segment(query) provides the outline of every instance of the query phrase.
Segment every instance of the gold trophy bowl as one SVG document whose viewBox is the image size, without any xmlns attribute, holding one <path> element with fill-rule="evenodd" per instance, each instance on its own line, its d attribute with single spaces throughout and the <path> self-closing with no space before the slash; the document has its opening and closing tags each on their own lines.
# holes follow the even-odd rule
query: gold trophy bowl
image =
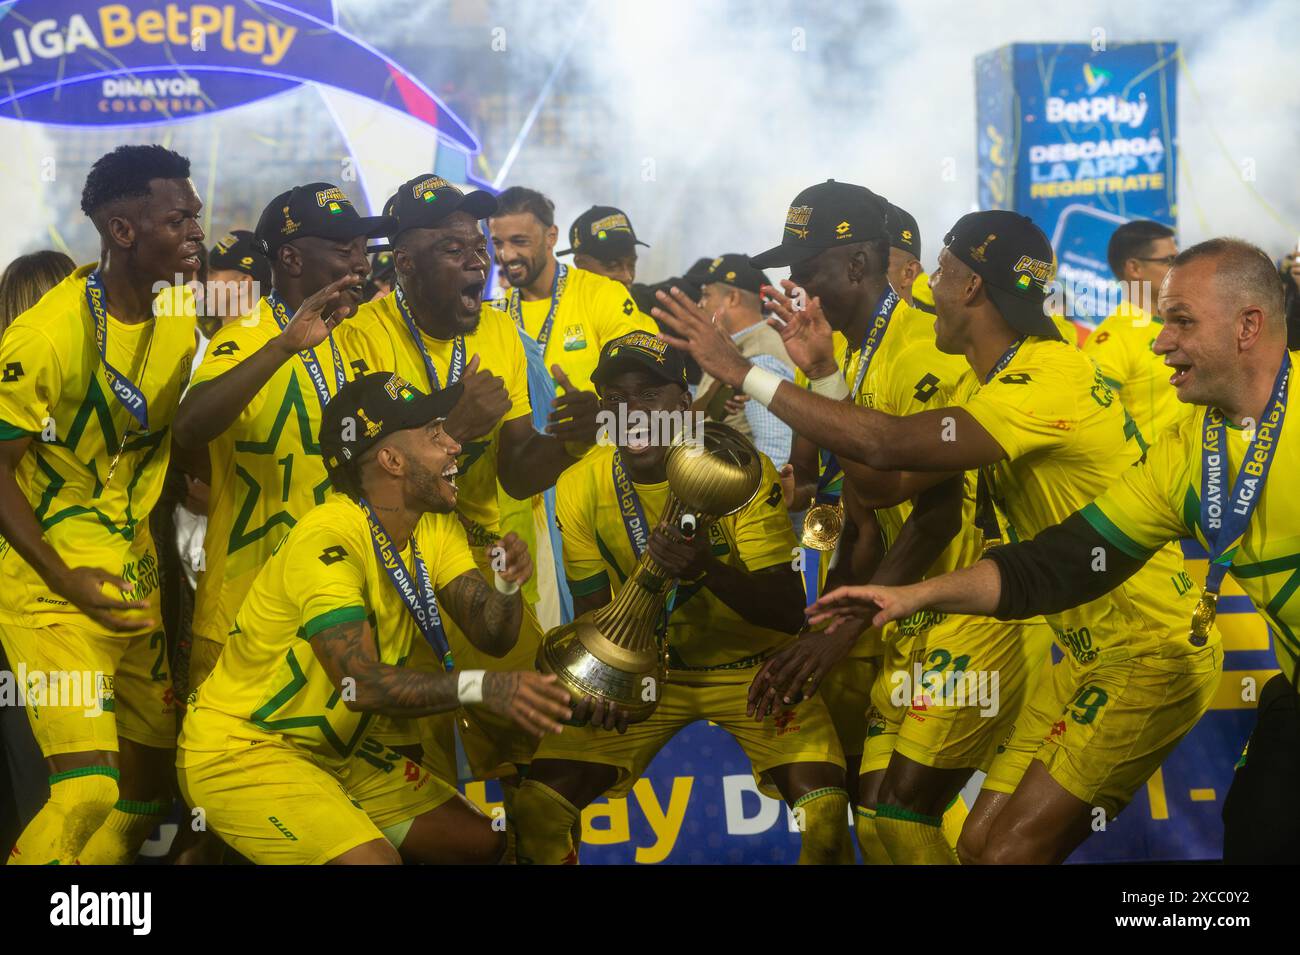
<svg viewBox="0 0 1300 955">
<path fill-rule="evenodd" d="M 588 696 L 614 703 L 627 712 L 630 723 L 646 719 L 656 708 L 666 676 L 665 654 L 654 631 L 674 582 L 652 559 L 648 551 L 642 555 L 626 584 L 610 603 L 546 634 L 538 651 L 537 666 L 544 673 L 555 674 L 576 703 Z M 755 446 L 736 430 L 719 422 L 707 421 L 694 437 L 678 436 L 664 460 L 670 492 L 661 520 L 681 527 L 684 516 L 694 517 L 696 534 L 706 533 L 709 523 L 738 511 L 753 500 L 761 485 L 762 464 Z"/>
</svg>

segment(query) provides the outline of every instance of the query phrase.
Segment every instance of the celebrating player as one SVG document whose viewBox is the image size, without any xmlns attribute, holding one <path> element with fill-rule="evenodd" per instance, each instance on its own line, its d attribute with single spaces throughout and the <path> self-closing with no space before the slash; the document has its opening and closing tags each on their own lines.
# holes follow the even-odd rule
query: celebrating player
<svg viewBox="0 0 1300 955">
<path fill-rule="evenodd" d="M 501 657 L 514 645 L 525 612 L 521 595 L 497 592 L 480 576 L 455 517 L 458 443 L 443 430 L 443 420 L 464 391 L 460 383 L 424 396 L 394 373 L 373 373 L 348 383 L 329 401 L 320 430 L 321 448 L 336 494 L 302 518 L 257 577 L 236 617 L 230 640 L 184 721 L 177 762 L 185 798 L 227 843 L 256 863 L 396 863 L 400 856 L 418 862 L 496 862 L 505 848 L 504 835 L 447 784 L 366 735 L 375 714 L 409 718 L 451 711 L 461 704 L 490 710 L 535 735 L 561 731 L 557 721 L 570 717 L 566 692 L 536 672 L 487 672 L 456 668 L 443 628 L 442 607 L 475 647 Z M 501 578 L 516 586 L 531 574 L 531 560 L 516 537 L 503 540 Z M 403 667 L 417 642 L 431 645 L 439 665 L 435 673 Z"/>
<path fill-rule="evenodd" d="M 1179 620 L 1186 640 L 1204 640 L 1225 573 L 1230 573 L 1268 620 L 1282 672 L 1265 685 L 1259 697 L 1256 727 L 1224 806 L 1226 863 L 1293 863 L 1300 859 L 1300 829 L 1289 806 L 1300 780 L 1300 725 L 1295 688 L 1300 657 L 1300 602 L 1294 598 L 1294 546 L 1300 527 L 1289 486 L 1279 477 L 1300 468 L 1300 427 L 1286 415 L 1294 385 L 1278 276 L 1264 251 L 1236 239 L 1213 239 L 1179 253 L 1158 298 L 1164 323 L 1155 342 L 1180 401 L 1195 406 L 1195 413 L 1153 447 L 1145 462 L 1123 472 L 1118 483 L 1056 525 L 1043 528 L 1033 540 L 995 549 L 973 568 L 907 588 L 849 588 L 826 596 L 816 609 L 835 612 L 856 604 L 882 608 L 877 620 L 924 608 L 1013 618 L 1035 613 L 1060 614 L 1079 604 L 1089 605 L 1133 579 L 1173 541 L 1194 533 L 1212 557 L 1195 612 Z M 1088 705 L 1104 706 L 1107 698 L 1093 692 Z"/>
<path fill-rule="evenodd" d="M 101 237 L 100 262 L 78 269 L 14 322 L 0 344 L 0 556 L 0 633 L 10 665 L 28 672 L 31 692 L 77 680 L 93 699 L 49 704 L 33 695 L 28 701 L 28 717 L 50 770 L 50 797 L 20 836 L 9 861 L 24 864 L 127 863 L 170 806 L 174 713 L 158 600 L 158 562 L 146 518 L 161 492 L 170 454 L 170 429 L 196 343 L 193 301 L 174 287 L 197 273 L 203 232 L 197 221 L 202 205 L 189 178 L 189 160 L 159 145 L 123 146 L 97 160 L 87 178 L 80 203 Z"/>
<path fill-rule="evenodd" d="M 647 551 L 678 583 L 671 605 L 665 638 L 669 675 L 654 713 L 631 727 L 615 705 L 580 703 L 580 718 L 593 714 L 595 724 L 544 739 L 516 799 L 519 861 L 547 864 L 578 860 L 572 834 L 583 807 L 604 793 L 626 794 L 660 749 L 682 728 L 698 720 L 711 720 L 726 729 L 743 747 L 765 792 L 780 796 L 804 818 L 801 862 L 836 863 L 852 859 L 845 824 L 848 796 L 844 787 L 843 760 L 825 704 L 818 697 L 781 708 L 772 723 L 756 724 L 746 717 L 746 689 L 759 664 L 801 626 L 802 589 L 791 559 L 796 547 L 774 466 L 763 457 L 763 483 L 753 502 L 691 541 L 659 521 L 669 495 L 665 466 L 668 441 L 645 421 L 672 421 L 675 433 L 690 405 L 683 359 L 657 338 L 637 331 L 608 343 L 594 372 L 604 409 L 633 424 L 561 477 L 557 489 L 557 512 L 563 533 L 565 566 L 579 613 L 605 606 L 624 585 L 641 555 Z"/>
<path fill-rule="evenodd" d="M 1027 218 L 1001 210 L 963 216 L 948 235 L 932 282 L 937 310 L 936 339 L 942 351 L 965 354 L 972 371 L 962 405 L 898 417 L 773 383 L 750 365 L 709 324 L 682 310 L 672 319 L 703 367 L 764 402 L 797 429 L 843 456 L 881 470 L 899 470 L 900 498 L 955 471 L 985 466 L 993 498 L 1006 518 L 1008 539 L 1019 541 L 1061 520 L 1115 482 L 1144 454 L 1141 436 L 1089 359 L 1061 340 L 1044 310 L 1053 254 L 1046 238 Z M 1042 673 L 1010 740 L 994 760 L 958 849 L 968 861 L 1060 862 L 1091 833 L 1099 815 L 1112 819 L 1211 703 L 1222 665 L 1220 638 L 1214 627 L 1190 640 L 1185 627 L 1196 600 L 1180 582 L 1186 574 L 1178 545 L 1170 543 L 1112 594 L 1048 618 L 1065 657 Z M 829 357 L 829 342 L 806 317 L 783 331 L 793 358 L 805 366 L 809 349 Z"/>
</svg>

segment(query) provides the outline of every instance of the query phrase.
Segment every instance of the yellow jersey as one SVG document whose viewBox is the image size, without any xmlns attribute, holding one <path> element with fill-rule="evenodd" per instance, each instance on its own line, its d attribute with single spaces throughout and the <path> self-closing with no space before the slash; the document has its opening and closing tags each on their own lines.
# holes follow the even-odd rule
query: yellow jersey
<svg viewBox="0 0 1300 955">
<path fill-rule="evenodd" d="M 564 565 L 574 597 L 586 596 L 608 586 L 616 597 L 639 561 L 624 523 L 613 475 L 614 446 L 599 446 L 561 475 L 557 484 L 556 516 L 562 534 Z M 745 665 L 794 638 L 789 634 L 748 623 L 699 581 L 682 581 L 677 585 L 668 631 L 670 670 L 728 668 Z M 760 453 L 763 468 L 760 488 L 754 499 L 737 513 L 713 523 L 709 529 L 713 556 L 730 566 L 753 572 L 779 565 L 792 566 L 797 546 L 774 465 Z M 649 528 L 655 527 L 670 495 L 667 482 L 633 485 Z"/>
<path fill-rule="evenodd" d="M 199 580 L 193 617 L 194 634 L 222 643 L 254 578 L 297 521 L 332 492 L 317 442 L 323 404 L 301 355 L 295 355 L 280 366 L 239 415 L 233 425 L 208 445 L 212 478 L 204 553 L 206 567 Z M 216 378 L 251 356 L 281 332 L 265 297 L 246 318 L 228 324 L 214 335 L 192 379 L 193 386 Z M 330 395 L 337 391 L 339 376 L 347 377 L 346 358 L 336 367 L 330 340 L 314 348 L 315 359 Z M 337 349 L 339 335 L 332 338 Z"/>
<path fill-rule="evenodd" d="M 125 600 L 148 600 L 151 609 L 132 614 L 158 620 L 159 566 L 147 519 L 162 490 L 170 455 L 170 427 L 189 374 L 196 339 L 193 298 L 185 287 L 171 287 L 154 301 L 154 319 L 128 325 L 106 314 L 106 351 L 109 365 L 132 382 L 146 399 L 147 433 L 111 390 L 96 341 L 95 325 L 87 299 L 87 278 L 98 266 L 88 264 L 64 279 L 10 325 L 0 340 L 0 440 L 34 439 L 17 467 L 16 480 L 47 540 L 70 568 L 89 565 L 119 576 L 134 585 Z M 96 633 L 110 633 L 53 591 L 5 540 L 0 539 L 0 622 L 31 628 L 66 622 Z M 105 585 L 105 592 L 117 597 L 121 592 Z"/>
<path fill-rule="evenodd" d="M 1125 471 L 1120 479 L 1084 508 L 1082 515 L 1109 543 L 1133 557 L 1143 558 L 1154 551 L 1162 554 L 1168 542 L 1192 535 L 1209 549 L 1200 520 L 1203 479 L 1202 445 L 1206 407 L 1197 407 L 1152 448 L 1143 464 Z M 1273 629 L 1275 652 L 1282 670 L 1294 685 L 1300 656 L 1300 599 L 1295 596 L 1300 579 L 1300 503 L 1293 490 L 1294 475 L 1300 470 L 1300 416 L 1293 409 L 1285 416 L 1271 469 L 1228 571 Z M 1232 486 L 1250 449 L 1248 433 L 1230 426 L 1226 430 L 1226 466 L 1222 481 L 1224 509 L 1228 509 Z M 1190 623 L 1191 607 L 1205 582 L 1183 575 L 1181 586 L 1188 598 L 1179 602 L 1178 627 L 1185 634 Z M 1297 408 L 1297 378 L 1294 371 L 1287 387 L 1288 408 Z M 1300 359 L 1300 353 L 1292 352 L 1293 368 Z"/>
<path fill-rule="evenodd" d="M 543 354 L 547 370 L 558 363 L 578 390 L 594 390 L 590 379 L 605 343 L 630 332 L 639 330 L 658 336 L 659 329 L 652 319 L 639 311 L 627 289 L 618 281 L 569 265 L 564 276 L 564 287 L 556 290 L 559 298 Z M 491 303 L 492 307 L 508 315 L 511 321 L 518 322 L 521 316 L 525 332 L 538 341 L 552 305 L 551 297 L 525 302 L 517 289 L 510 289 L 504 297 Z"/>
<path fill-rule="evenodd" d="M 1147 451 L 1141 436 L 1116 395 L 1087 356 L 1072 344 L 1033 337 L 1025 339 L 1010 361 L 988 383 L 980 384 L 969 371 L 961 386 L 962 406 L 1002 446 L 1007 458 L 984 469 L 990 493 L 1005 519 L 1009 542 L 1032 537 L 1069 516 L 1114 485 Z M 1176 542 L 1160 546 L 1149 562 L 1126 582 L 1097 600 L 1047 618 L 1063 651 L 1080 665 L 1139 656 L 1170 658 L 1200 652 L 1187 641 L 1187 623 L 1197 598 L 1188 591 L 1182 554 Z"/>
<path fill-rule="evenodd" d="M 1176 389 L 1169 381 L 1171 371 L 1153 351 L 1154 342 L 1163 326 L 1162 321 L 1135 305 L 1124 302 L 1096 328 L 1083 344 L 1083 349 L 1096 363 L 1106 381 L 1117 393 L 1149 444 L 1155 444 L 1158 437 L 1190 415 L 1192 407 L 1178 401 Z"/>
<path fill-rule="evenodd" d="M 177 766 L 199 765 L 231 749 L 272 740 L 306 753 L 327 768 L 340 768 L 366 734 L 375 714 L 350 711 L 312 649 L 311 639 L 326 628 L 350 621 L 369 620 L 380 662 L 401 667 L 423 634 L 376 556 L 365 512 L 352 499 L 336 494 L 301 518 L 254 580 L 213 672 L 194 694 L 181 732 Z M 436 591 L 476 567 L 454 514 L 424 514 L 412 534 Z M 410 542 L 399 556 L 414 579 Z"/>
<path fill-rule="evenodd" d="M 481 368 L 503 378 L 512 406 L 487 436 L 464 442 L 457 464 L 457 512 L 472 523 L 471 540 L 479 550 L 501 533 L 497 483 L 500 431 L 504 422 L 531 415 L 525 354 L 516 329 L 501 311 L 483 304 L 478 328 L 461 340 L 437 340 L 419 330 L 420 346 L 414 341 L 397 305 L 395 293 L 390 293 L 356 318 L 344 323 L 335 333 L 358 374 L 368 371 L 392 371 L 424 390 L 432 388 L 420 345 L 433 363 L 440 386 L 446 386 L 453 357 L 464 344 L 461 360 L 465 365 L 478 354 Z"/>
</svg>

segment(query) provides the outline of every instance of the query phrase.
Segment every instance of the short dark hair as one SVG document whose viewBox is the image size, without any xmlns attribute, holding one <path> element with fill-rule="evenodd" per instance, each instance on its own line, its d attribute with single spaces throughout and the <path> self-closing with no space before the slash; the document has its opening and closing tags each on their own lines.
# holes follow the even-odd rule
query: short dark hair
<svg viewBox="0 0 1300 955">
<path fill-rule="evenodd" d="M 493 217 L 516 214 L 527 212 L 533 214 L 546 229 L 554 225 L 554 203 L 543 194 L 535 190 L 520 186 L 512 186 L 501 193 L 497 198 L 498 207 Z"/>
<path fill-rule="evenodd" d="M 1133 220 L 1118 227 L 1109 240 L 1107 251 L 1107 261 L 1116 279 L 1122 279 L 1125 263 L 1131 258 L 1140 258 L 1148 252 L 1152 242 L 1165 238 L 1174 238 L 1175 232 L 1167 226 L 1151 220 Z"/>
<path fill-rule="evenodd" d="M 1258 247 L 1244 240 L 1230 237 L 1220 237 L 1204 241 L 1180 252 L 1172 263 L 1175 269 L 1204 258 L 1216 259 L 1215 281 L 1219 288 L 1229 292 L 1237 305 L 1258 305 L 1262 307 L 1268 320 L 1285 327 L 1284 290 L 1281 276 L 1268 254 Z"/>
<path fill-rule="evenodd" d="M 360 461 L 345 461 L 334 467 L 327 467 L 327 475 L 331 483 L 333 490 L 346 496 L 358 504 L 363 495 L 360 473 Z"/>
<path fill-rule="evenodd" d="M 144 197 L 150 195 L 150 182 L 155 179 L 187 179 L 190 175 L 190 161 L 185 157 L 158 144 L 124 145 L 100 157 L 93 165 L 87 177 L 82 193 L 81 208 L 86 215 L 93 218 L 96 212 L 106 204 L 125 198 Z"/>
</svg>

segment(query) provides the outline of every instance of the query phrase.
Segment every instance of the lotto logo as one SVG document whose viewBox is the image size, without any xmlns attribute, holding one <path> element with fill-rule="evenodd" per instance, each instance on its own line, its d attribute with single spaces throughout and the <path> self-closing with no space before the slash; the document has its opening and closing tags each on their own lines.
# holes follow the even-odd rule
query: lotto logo
<svg viewBox="0 0 1300 955">
<path fill-rule="evenodd" d="M 630 298 L 625 300 L 623 307 L 623 313 L 626 315 L 631 315 L 635 307 L 633 302 Z"/>
<path fill-rule="evenodd" d="M 234 341 L 228 341 L 222 343 L 213 349 L 212 353 L 214 356 L 223 357 L 232 355 L 239 350 L 239 346 Z"/>
<path fill-rule="evenodd" d="M 336 545 L 332 545 L 324 550 L 319 556 L 319 560 L 325 565 L 328 566 L 343 560 L 347 556 L 347 552 L 340 546 Z"/>
<path fill-rule="evenodd" d="M 2 376 L 0 376 L 0 381 L 7 382 L 14 382 L 21 378 L 25 373 L 23 368 L 20 362 L 11 362 L 4 367 Z"/>
<path fill-rule="evenodd" d="M 939 383 L 939 379 L 931 373 L 927 373 L 918 381 L 914 391 L 914 397 L 919 401 L 924 403 L 930 400 L 937 392 L 937 386 Z"/>
</svg>

